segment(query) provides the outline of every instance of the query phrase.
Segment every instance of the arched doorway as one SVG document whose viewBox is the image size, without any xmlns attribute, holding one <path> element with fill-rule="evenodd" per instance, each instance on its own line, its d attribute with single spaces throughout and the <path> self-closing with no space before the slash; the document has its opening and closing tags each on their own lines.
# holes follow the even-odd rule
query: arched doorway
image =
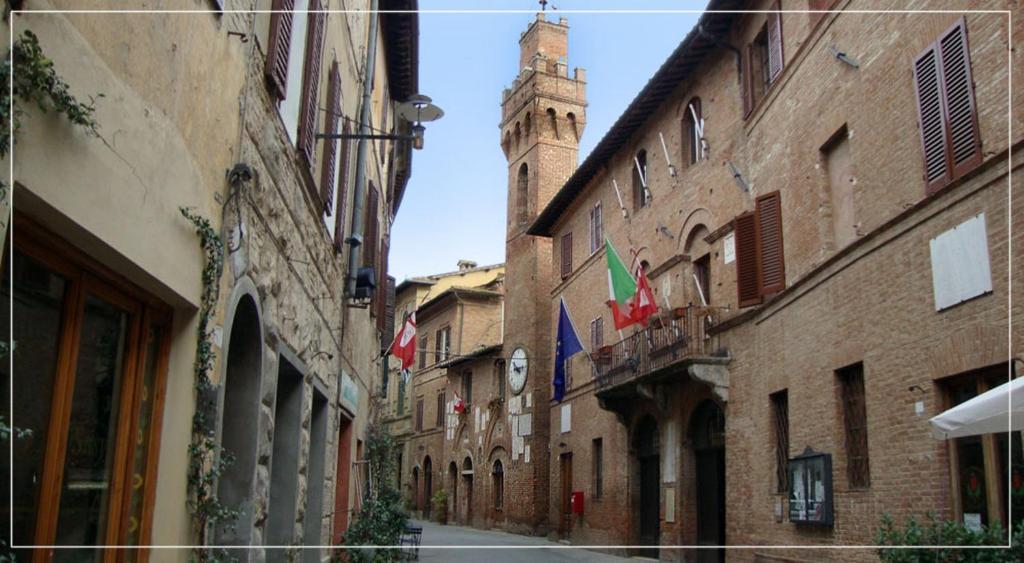
<svg viewBox="0 0 1024 563">
<path fill-rule="evenodd" d="M 450 492 L 449 498 L 448 511 L 449 516 L 453 519 L 457 519 L 458 503 L 458 467 L 456 461 L 451 461 L 448 468 L 448 481 L 447 485 Z"/>
<path fill-rule="evenodd" d="M 470 458 L 466 457 L 463 462 L 462 479 L 463 498 L 462 509 L 462 517 L 459 522 L 464 525 L 471 525 L 472 521 L 473 485 L 473 465 Z"/>
<path fill-rule="evenodd" d="M 424 487 L 423 510 L 424 518 L 429 520 L 431 516 L 432 502 L 432 463 L 430 458 L 428 455 L 424 461 Z"/>
<path fill-rule="evenodd" d="M 243 294 L 237 302 L 229 329 L 221 424 L 221 444 L 224 450 L 235 456 L 234 462 L 228 465 L 218 481 L 218 495 L 225 506 L 237 507 L 242 511 L 235 526 L 217 529 L 217 541 L 223 545 L 249 545 L 251 532 L 253 487 L 256 461 L 262 358 L 261 322 L 256 302 L 250 294 Z"/>
<path fill-rule="evenodd" d="M 690 435 L 696 459 L 697 545 L 725 545 L 725 539 L 725 424 L 724 412 L 714 400 L 705 400 L 697 406 L 691 418 Z M 725 550 L 698 550 L 698 562 L 721 562 L 725 560 Z"/>
<path fill-rule="evenodd" d="M 639 479 L 639 501 L 637 505 L 638 537 L 640 545 L 657 546 L 660 540 L 660 464 L 658 426 L 654 417 L 648 415 L 643 417 L 637 426 L 634 436 L 634 449 L 638 463 Z M 658 548 L 640 550 L 639 555 L 659 558 Z"/>
</svg>

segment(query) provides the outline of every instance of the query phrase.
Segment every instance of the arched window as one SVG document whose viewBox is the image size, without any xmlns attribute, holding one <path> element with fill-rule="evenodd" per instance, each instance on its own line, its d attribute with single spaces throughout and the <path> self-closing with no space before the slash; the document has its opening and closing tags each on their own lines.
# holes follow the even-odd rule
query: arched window
<svg viewBox="0 0 1024 563">
<path fill-rule="evenodd" d="M 683 162 L 685 166 L 694 164 L 703 159 L 702 148 L 702 140 L 703 135 L 702 126 L 701 102 L 699 98 L 693 97 L 684 109 L 684 115 L 682 124 L 683 154 Z"/>
<path fill-rule="evenodd" d="M 647 164 L 647 155 L 646 150 L 642 149 L 636 154 L 634 162 L 630 164 L 632 165 L 632 178 L 633 207 L 635 211 L 648 205 Z"/>
<path fill-rule="evenodd" d="M 550 127 L 553 134 L 553 137 L 557 139 L 560 138 L 557 125 L 557 120 L 556 113 L 554 108 L 548 108 L 546 111 L 548 118 Z"/>
<path fill-rule="evenodd" d="M 494 497 L 494 507 L 499 510 L 503 505 L 503 467 L 500 460 L 495 460 L 493 467 L 492 474 Z"/>
<path fill-rule="evenodd" d="M 523 224 L 527 222 L 528 214 L 528 167 L 526 163 L 522 163 L 519 169 L 517 180 L 516 197 L 516 208 L 515 206 L 517 224 Z"/>
<path fill-rule="evenodd" d="M 565 115 L 569 124 L 570 130 L 574 137 L 578 141 L 580 137 L 576 120 L 576 116 L 571 111 Z"/>
<path fill-rule="evenodd" d="M 524 132 L 527 139 L 529 138 L 531 132 L 532 126 L 532 122 L 531 113 L 526 113 L 524 120 Z"/>
<path fill-rule="evenodd" d="M 514 138 L 516 149 L 518 150 L 521 139 L 521 127 L 519 122 L 516 122 L 514 126 Z"/>
</svg>

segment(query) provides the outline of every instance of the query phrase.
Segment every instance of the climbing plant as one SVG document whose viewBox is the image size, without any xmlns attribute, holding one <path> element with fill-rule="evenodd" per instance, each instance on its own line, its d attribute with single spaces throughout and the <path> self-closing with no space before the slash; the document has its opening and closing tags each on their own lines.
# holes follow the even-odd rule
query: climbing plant
<svg viewBox="0 0 1024 563">
<path fill-rule="evenodd" d="M 220 280 L 223 269 L 224 251 L 221 239 L 209 220 L 196 214 L 192 209 L 182 207 L 180 211 L 196 230 L 204 256 L 204 266 L 202 272 L 202 287 L 197 335 L 197 350 L 194 366 L 196 405 L 192 423 L 192 438 L 188 450 L 189 455 L 188 482 L 190 493 L 188 505 L 193 514 L 197 545 L 207 545 L 207 534 L 217 526 L 232 527 L 239 514 L 239 509 L 225 506 L 216 495 L 215 482 L 234 460 L 232 454 L 220 448 L 215 439 L 215 427 L 217 403 L 217 389 L 210 379 L 215 360 L 210 334 L 209 325 L 219 298 Z M 201 562 L 220 561 L 225 554 L 197 547 L 193 554 L 193 559 Z"/>
<path fill-rule="evenodd" d="M 398 546 L 408 519 L 399 491 L 395 487 L 397 467 L 398 446 L 393 436 L 388 433 L 379 422 L 372 422 L 367 430 L 365 451 L 368 474 L 368 482 L 359 510 L 344 536 L 344 544 L 350 548 L 344 552 L 350 562 L 388 562 L 400 560 L 401 554 L 396 548 L 384 548 L 354 549 L 358 546 Z"/>
<path fill-rule="evenodd" d="M 94 116 L 96 99 L 103 97 L 102 93 L 90 97 L 87 102 L 80 101 L 70 93 L 70 87 L 56 72 L 53 61 L 45 56 L 37 37 L 32 31 L 26 29 L 13 44 L 13 48 L 0 66 L 0 81 L 4 86 L 0 95 L 0 158 L 7 158 L 14 140 L 11 136 L 20 130 L 25 109 L 22 104 L 33 104 L 43 113 L 53 111 L 63 115 L 74 124 L 83 128 L 88 135 L 99 137 L 99 125 Z M 0 199 L 6 198 L 6 184 L 0 180 Z M 5 87 L 9 83 L 13 85 L 10 91 Z"/>
</svg>

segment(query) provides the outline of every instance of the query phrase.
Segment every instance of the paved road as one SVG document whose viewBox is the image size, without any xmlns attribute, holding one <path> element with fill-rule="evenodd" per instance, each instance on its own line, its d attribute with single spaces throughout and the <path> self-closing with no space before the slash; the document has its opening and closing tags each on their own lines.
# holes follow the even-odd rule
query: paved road
<svg viewBox="0 0 1024 563">
<path fill-rule="evenodd" d="M 579 562 L 607 563 L 629 561 L 628 559 L 583 549 L 568 549 L 562 544 L 550 542 L 545 538 L 519 535 L 458 526 L 436 524 L 417 520 L 412 522 L 413 526 L 423 526 L 422 545 L 419 560 L 425 563 L 469 562 L 484 561 L 488 563 L 498 563 Z M 519 549 L 504 547 L 498 549 L 485 547 L 475 548 L 431 548 L 430 546 L 510 546 L 523 547 Z"/>
</svg>

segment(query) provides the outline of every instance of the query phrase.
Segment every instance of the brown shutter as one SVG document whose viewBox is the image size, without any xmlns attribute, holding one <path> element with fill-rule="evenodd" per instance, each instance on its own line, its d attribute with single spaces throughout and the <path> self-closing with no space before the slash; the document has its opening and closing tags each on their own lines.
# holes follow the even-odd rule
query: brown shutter
<svg viewBox="0 0 1024 563">
<path fill-rule="evenodd" d="M 362 262 L 364 266 L 376 266 L 379 225 L 378 200 L 378 193 L 376 187 L 370 182 L 368 193 L 364 224 L 363 253 L 363 260 Z M 377 278 L 379 281 L 380 277 L 378 272 Z"/>
<path fill-rule="evenodd" d="M 382 240 L 380 252 L 375 268 L 376 277 L 378 281 L 374 298 L 376 300 L 378 329 L 381 331 L 382 335 L 386 333 L 386 329 L 388 278 L 387 275 L 389 244 L 387 240 Z"/>
<path fill-rule="evenodd" d="M 950 149 L 950 165 L 952 178 L 958 177 L 981 162 L 981 146 L 973 88 L 965 20 L 962 16 L 956 23 L 941 36 L 938 42 L 942 72 L 942 87 L 945 115 L 948 131 L 947 136 Z"/>
<path fill-rule="evenodd" d="M 270 19 L 270 29 L 267 50 L 267 56 L 264 67 L 264 76 L 272 97 L 277 101 L 284 100 L 286 93 L 287 75 L 294 3 L 294 0 L 274 0 L 272 6 L 273 12 Z"/>
<path fill-rule="evenodd" d="M 778 191 L 763 195 L 757 198 L 755 215 L 757 219 L 760 256 L 760 276 L 761 288 L 760 292 L 762 296 L 775 293 L 785 288 L 784 254 L 781 212 L 781 197 Z"/>
<path fill-rule="evenodd" d="M 322 60 L 322 50 L 324 30 L 326 18 L 324 13 L 317 11 L 321 9 L 319 0 L 311 0 L 309 8 L 307 41 L 305 55 L 305 74 L 303 81 L 297 144 L 301 154 L 311 175 L 314 173 L 316 134 L 320 69 Z"/>
<path fill-rule="evenodd" d="M 784 64 L 781 17 L 779 0 L 775 0 L 771 8 L 774 11 L 767 14 L 767 28 L 769 71 L 769 83 L 773 83 L 782 71 Z"/>
<path fill-rule="evenodd" d="M 330 216 L 332 212 L 337 154 L 337 139 L 325 139 L 324 146 L 320 191 L 323 211 L 326 215 Z M 326 133 L 336 135 L 340 116 L 340 73 L 338 64 L 336 60 L 331 63 L 328 82 L 327 99 L 328 114 L 326 118 L 327 127 Z"/>
<path fill-rule="evenodd" d="M 396 282 L 394 277 L 390 276 L 386 276 L 386 282 L 384 292 L 384 297 L 382 300 L 384 304 L 383 325 L 381 339 L 381 350 L 387 350 L 395 336 L 395 296 Z"/>
<path fill-rule="evenodd" d="M 760 285 L 760 277 L 757 221 L 754 213 L 748 212 L 738 216 L 734 220 L 736 259 L 737 283 L 739 307 L 745 307 L 761 303 Z"/>
<path fill-rule="evenodd" d="M 570 275 L 572 270 L 572 233 L 570 232 L 562 236 L 561 243 L 561 276 L 563 280 Z"/>
<path fill-rule="evenodd" d="M 929 193 L 945 184 L 948 178 L 947 165 L 947 142 L 945 132 L 942 103 L 941 84 L 937 50 L 934 43 L 916 58 L 914 65 L 914 78 L 918 109 L 919 126 L 923 147 L 924 156 L 926 192 Z"/>
<path fill-rule="evenodd" d="M 341 142 L 337 185 L 338 187 L 336 217 L 334 239 L 336 251 L 340 253 L 343 249 L 345 234 L 345 227 L 347 216 L 348 169 L 350 157 L 349 152 L 350 143 L 348 139 L 342 139 Z M 345 135 L 351 132 L 350 124 L 346 122 L 342 127 L 342 131 Z"/>
<path fill-rule="evenodd" d="M 746 119 L 750 114 L 753 108 L 753 84 L 752 77 L 753 45 L 748 44 L 742 56 L 741 71 L 741 85 L 743 100 L 743 118 Z"/>
</svg>

